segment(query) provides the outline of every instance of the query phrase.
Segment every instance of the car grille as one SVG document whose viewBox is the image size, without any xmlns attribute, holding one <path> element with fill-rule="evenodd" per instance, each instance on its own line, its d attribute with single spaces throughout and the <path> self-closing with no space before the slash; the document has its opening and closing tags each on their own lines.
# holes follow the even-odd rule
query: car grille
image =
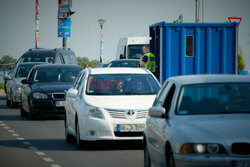
<svg viewBox="0 0 250 167">
<path fill-rule="evenodd" d="M 238 154 L 245 155 L 250 154 L 250 143 L 233 143 L 231 149 L 232 152 L 236 154 Z"/>
<path fill-rule="evenodd" d="M 62 100 L 63 99 L 64 101 L 65 97 L 65 94 L 63 93 L 53 93 L 52 96 L 54 99 L 58 99 Z"/>
<path fill-rule="evenodd" d="M 127 112 L 129 111 L 127 110 L 114 110 L 106 109 L 111 117 L 113 118 L 122 119 L 127 119 L 131 118 L 136 119 L 146 118 L 148 111 L 146 110 L 134 110 L 133 109 L 134 113 L 133 115 L 129 115 Z"/>
<path fill-rule="evenodd" d="M 115 136 L 118 137 L 142 137 L 143 136 L 143 132 L 114 132 Z"/>
</svg>

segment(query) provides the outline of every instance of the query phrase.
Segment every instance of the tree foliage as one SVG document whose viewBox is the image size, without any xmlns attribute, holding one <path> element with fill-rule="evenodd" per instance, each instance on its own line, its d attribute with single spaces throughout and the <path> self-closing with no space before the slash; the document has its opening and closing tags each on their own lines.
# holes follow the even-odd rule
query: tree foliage
<svg viewBox="0 0 250 167">
<path fill-rule="evenodd" d="M 0 60 L 0 64 L 14 64 L 16 61 L 16 59 L 8 55 L 3 56 Z"/>
<path fill-rule="evenodd" d="M 245 65 L 243 57 L 243 53 L 241 48 L 239 48 L 238 61 L 238 70 L 241 71 L 245 69 Z"/>
<path fill-rule="evenodd" d="M 87 57 L 77 57 L 77 59 L 78 65 L 79 65 L 83 68 L 87 67 L 85 66 L 87 65 L 92 68 L 95 68 L 99 63 L 99 61 L 98 60 L 94 60 L 90 61 Z"/>
</svg>

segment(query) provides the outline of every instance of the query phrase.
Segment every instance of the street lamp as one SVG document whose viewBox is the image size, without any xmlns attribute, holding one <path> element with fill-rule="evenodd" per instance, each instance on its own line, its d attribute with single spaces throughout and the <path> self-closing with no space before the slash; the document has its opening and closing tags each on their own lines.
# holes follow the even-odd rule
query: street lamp
<svg viewBox="0 0 250 167">
<path fill-rule="evenodd" d="M 105 20 L 101 19 L 99 19 L 98 22 L 100 25 L 101 30 L 100 31 L 100 36 L 101 34 L 100 39 L 100 63 L 102 63 L 103 57 L 103 26 L 105 22 Z"/>
</svg>

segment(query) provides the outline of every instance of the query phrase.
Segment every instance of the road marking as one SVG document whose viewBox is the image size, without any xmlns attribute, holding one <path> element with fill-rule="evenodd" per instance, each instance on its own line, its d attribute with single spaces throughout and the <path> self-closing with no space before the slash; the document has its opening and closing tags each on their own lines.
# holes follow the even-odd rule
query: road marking
<svg viewBox="0 0 250 167">
<path fill-rule="evenodd" d="M 17 140 L 25 140 L 25 139 L 21 137 L 17 137 Z"/>
<path fill-rule="evenodd" d="M 19 134 L 15 133 L 13 134 L 11 135 L 13 136 L 19 136 Z"/>
<path fill-rule="evenodd" d="M 38 150 L 38 148 L 33 146 L 29 146 L 28 148 L 32 150 Z"/>
<path fill-rule="evenodd" d="M 6 126 L 6 124 L 2 124 L 4 123 L 0 124 L 0 126 Z"/>
<path fill-rule="evenodd" d="M 37 155 L 42 156 L 47 155 L 45 153 L 41 152 L 36 152 Z"/>
<path fill-rule="evenodd" d="M 54 160 L 48 157 L 46 158 L 42 158 L 47 162 L 53 162 Z"/>
<path fill-rule="evenodd" d="M 12 133 L 16 132 L 13 130 L 8 130 L 8 132 Z"/>
<path fill-rule="evenodd" d="M 60 165 L 56 164 L 51 164 L 51 167 L 62 167 Z"/>
<path fill-rule="evenodd" d="M 4 129 L 10 129 L 10 127 L 4 127 Z"/>
<path fill-rule="evenodd" d="M 26 141 L 24 141 L 23 144 L 26 145 L 31 145 L 31 143 Z"/>
</svg>

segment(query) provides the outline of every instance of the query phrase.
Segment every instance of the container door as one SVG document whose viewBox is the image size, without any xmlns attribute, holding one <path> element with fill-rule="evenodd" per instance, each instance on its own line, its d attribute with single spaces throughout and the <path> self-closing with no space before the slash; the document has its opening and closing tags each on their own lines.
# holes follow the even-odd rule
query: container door
<svg viewBox="0 0 250 167">
<path fill-rule="evenodd" d="M 192 29 L 186 29 L 184 40 L 182 37 L 182 41 L 183 39 L 185 43 L 185 49 L 183 49 L 184 53 L 184 55 L 183 54 L 180 56 L 183 56 L 182 59 L 183 62 L 182 67 L 182 75 L 190 75 L 195 73 L 194 68 L 194 61 L 195 57 L 194 52 L 194 30 Z"/>
</svg>

